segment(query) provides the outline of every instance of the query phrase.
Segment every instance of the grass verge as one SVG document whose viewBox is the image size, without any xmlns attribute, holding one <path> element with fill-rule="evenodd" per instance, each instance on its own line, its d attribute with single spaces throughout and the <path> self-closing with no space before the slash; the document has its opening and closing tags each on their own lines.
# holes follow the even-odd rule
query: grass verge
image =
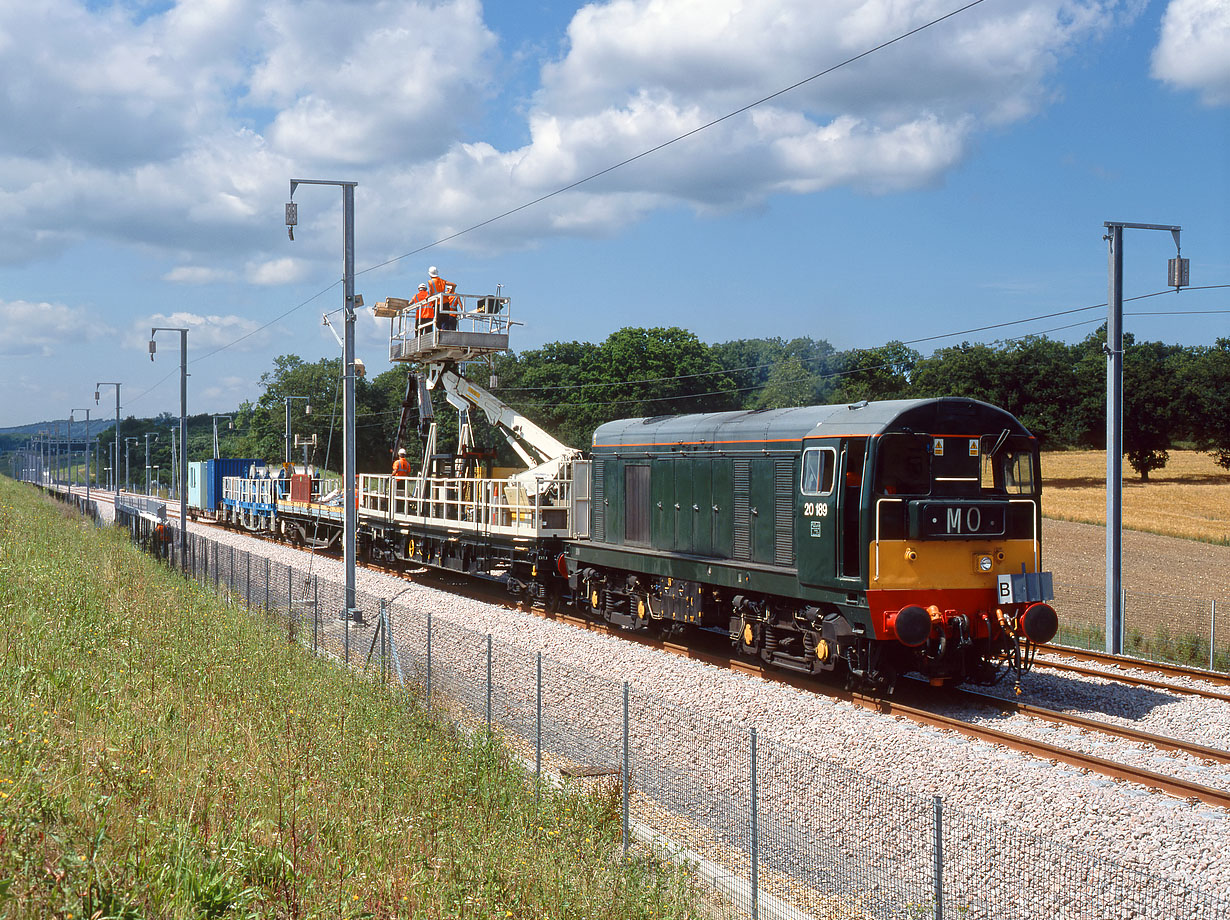
<svg viewBox="0 0 1230 920">
<path fill-rule="evenodd" d="M 119 532 L 94 530 L 66 508 L 6 479 L 0 479 L 0 908 L 7 917 L 117 918 L 158 917 L 696 917 L 698 899 L 684 877 L 649 858 L 621 863 L 618 789 L 573 795 L 543 787 L 537 796 L 525 773 L 485 737 L 467 738 L 428 718 L 409 694 L 377 686 L 307 654 L 273 624 L 225 604 L 134 551 Z"/>
</svg>

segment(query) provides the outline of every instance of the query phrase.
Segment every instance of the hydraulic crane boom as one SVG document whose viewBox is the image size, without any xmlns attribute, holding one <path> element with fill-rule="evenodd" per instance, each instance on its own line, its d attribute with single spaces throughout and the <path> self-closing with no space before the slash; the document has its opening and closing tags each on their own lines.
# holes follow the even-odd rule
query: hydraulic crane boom
<svg viewBox="0 0 1230 920">
<path fill-rule="evenodd" d="M 540 493 L 555 479 L 561 464 L 581 456 L 581 452 L 563 444 L 527 418 L 486 390 L 450 370 L 442 370 L 429 385 L 436 383 L 443 386 L 447 400 L 458 409 L 475 408 L 483 412 L 491 424 L 497 427 L 530 468 L 514 477 L 535 493 Z"/>
</svg>

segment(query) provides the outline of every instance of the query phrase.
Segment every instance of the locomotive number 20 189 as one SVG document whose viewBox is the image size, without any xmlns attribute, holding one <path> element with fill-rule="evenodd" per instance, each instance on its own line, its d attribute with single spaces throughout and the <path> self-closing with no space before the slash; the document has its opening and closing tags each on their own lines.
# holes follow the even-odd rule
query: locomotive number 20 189
<svg viewBox="0 0 1230 920">
<path fill-rule="evenodd" d="M 804 502 L 804 512 L 805 516 L 814 517 L 812 516 L 824 517 L 828 515 L 829 507 L 827 503 L 819 502 Z"/>
</svg>

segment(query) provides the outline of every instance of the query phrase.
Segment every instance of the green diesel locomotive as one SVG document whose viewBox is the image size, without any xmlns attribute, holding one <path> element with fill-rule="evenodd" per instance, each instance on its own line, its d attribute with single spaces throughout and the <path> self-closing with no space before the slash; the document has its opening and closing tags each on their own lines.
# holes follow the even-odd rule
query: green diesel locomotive
<svg viewBox="0 0 1230 920">
<path fill-rule="evenodd" d="M 858 685 L 890 690 L 899 674 L 916 671 L 934 683 L 966 681 L 987 684 L 1029 668 L 1035 647 L 1052 639 L 1057 629 L 1050 572 L 1042 572 L 1039 453 L 1036 440 L 1012 415 L 994 406 L 965 398 L 936 398 L 621 420 L 600 426 L 593 438 L 589 539 L 571 539 L 566 550 L 570 584 L 576 601 L 610 623 L 631 629 L 724 631 L 743 654 L 806 674 L 842 671 Z"/>
</svg>

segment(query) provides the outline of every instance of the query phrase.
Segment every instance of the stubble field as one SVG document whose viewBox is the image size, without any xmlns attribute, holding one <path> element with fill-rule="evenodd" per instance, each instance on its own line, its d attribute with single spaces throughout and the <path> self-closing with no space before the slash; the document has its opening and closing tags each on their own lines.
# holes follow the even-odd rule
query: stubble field
<svg viewBox="0 0 1230 920">
<path fill-rule="evenodd" d="M 1124 482 L 1123 584 L 1128 594 L 1126 612 L 1130 646 L 1132 633 L 1145 641 L 1175 641 L 1182 636 L 1202 636 L 1207 644 L 1212 604 L 1217 604 L 1217 644 L 1230 646 L 1230 472 L 1217 467 L 1208 455 L 1192 451 L 1173 451 L 1167 468 L 1154 472 L 1146 484 L 1134 478 Z M 1049 453 L 1042 455 L 1044 568 L 1054 573 L 1062 623 L 1089 631 L 1089 640 L 1096 645 L 1105 618 L 1105 454 L 1099 451 Z M 1207 645 L 1191 649 L 1193 660 L 1207 659 Z"/>
</svg>

